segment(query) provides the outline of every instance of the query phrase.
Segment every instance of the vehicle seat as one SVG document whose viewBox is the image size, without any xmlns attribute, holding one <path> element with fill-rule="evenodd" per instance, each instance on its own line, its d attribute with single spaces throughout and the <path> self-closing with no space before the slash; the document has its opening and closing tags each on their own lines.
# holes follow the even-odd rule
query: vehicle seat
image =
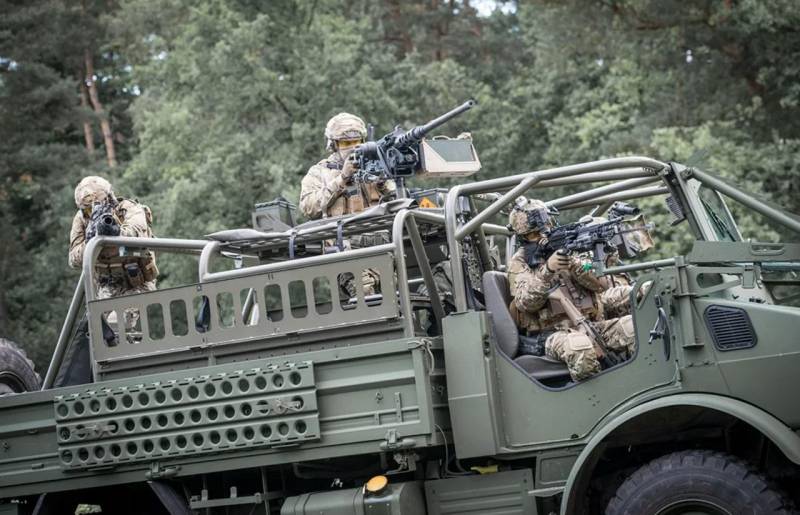
<svg viewBox="0 0 800 515">
<path fill-rule="evenodd" d="M 518 356 L 519 335 L 517 327 L 508 308 L 511 302 L 510 289 L 506 273 L 495 271 L 486 271 L 482 279 L 486 304 L 492 323 L 497 344 L 501 351 L 527 372 L 531 376 L 538 380 L 569 379 L 569 371 L 563 362 L 544 356 L 523 355 Z"/>
</svg>

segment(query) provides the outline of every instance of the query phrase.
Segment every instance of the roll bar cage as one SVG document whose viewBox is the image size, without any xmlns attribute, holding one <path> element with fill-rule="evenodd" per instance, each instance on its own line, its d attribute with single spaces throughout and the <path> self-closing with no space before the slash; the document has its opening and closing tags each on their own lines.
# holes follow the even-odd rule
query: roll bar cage
<svg viewBox="0 0 800 515">
<path fill-rule="evenodd" d="M 704 185 L 737 201 L 779 224 L 800 233 L 800 221 L 752 197 L 746 193 L 704 172 L 639 156 L 631 156 L 558 167 L 454 186 L 447 195 L 443 212 L 404 208 L 381 219 L 351 224 L 345 234 L 364 233 L 382 221 L 391 228 L 392 243 L 348 251 L 344 254 L 327 254 L 218 272 L 210 272 L 211 258 L 218 254 L 257 257 L 245 252 L 249 247 L 229 242 L 164 238 L 97 237 L 89 242 L 85 250 L 81 276 L 76 286 L 43 386 L 51 389 L 83 302 L 95 300 L 93 264 L 104 247 L 146 248 L 178 253 L 199 254 L 198 282 L 202 284 L 274 271 L 294 269 L 391 252 L 394 256 L 400 307 L 403 313 L 411 313 L 411 304 L 404 234 L 410 244 L 430 296 L 432 311 L 439 327 L 444 316 L 444 308 L 438 294 L 420 231 L 420 225 L 444 227 L 452 271 L 453 295 L 457 311 L 467 311 L 466 280 L 462 264 L 465 240 L 475 240 L 484 269 L 492 269 L 486 237 L 490 235 L 511 236 L 511 232 L 505 227 L 489 223 L 490 219 L 528 190 L 611 181 L 615 182 L 548 201 L 548 205 L 564 210 L 593 206 L 605 210 L 614 202 L 670 193 L 679 195 L 686 202 L 685 192 L 681 190 L 682 181 L 693 178 Z M 337 231 L 337 221 L 294 230 L 294 236 L 322 239 Z M 605 274 L 674 265 L 674 258 L 606 269 Z M 493 198 L 486 208 L 478 210 L 475 198 Z M 405 334 L 413 335 L 411 316 L 405 316 Z M 277 233 L 265 237 L 287 238 L 286 234 Z M 461 208 L 464 204 L 468 206 L 468 213 Z"/>
</svg>

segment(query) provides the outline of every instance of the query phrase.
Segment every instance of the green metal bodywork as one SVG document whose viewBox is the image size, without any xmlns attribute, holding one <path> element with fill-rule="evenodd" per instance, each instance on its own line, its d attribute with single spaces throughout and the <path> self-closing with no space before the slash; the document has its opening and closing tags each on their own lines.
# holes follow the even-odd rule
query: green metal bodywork
<svg viewBox="0 0 800 515">
<path fill-rule="evenodd" d="M 576 165 L 452 187 L 443 210 L 425 211 L 406 204 L 346 221 L 325 220 L 284 233 L 265 233 L 212 240 L 97 239 L 87 248 L 81 285 L 91 289 L 94 260 L 103 246 L 152 247 L 200 254 L 197 284 L 101 301 L 86 289 L 94 382 L 0 398 L 0 499 L 16 499 L 36 494 L 170 479 L 178 482 L 221 472 L 287 470 L 298 464 L 325 460 L 329 468 L 354 456 L 376 457 L 391 474 L 406 474 L 381 495 L 369 496 L 358 488 L 273 495 L 286 499 L 281 513 L 419 513 L 423 503 L 428 513 L 501 512 L 537 513 L 544 500 L 572 514 L 602 451 L 639 419 L 678 407 L 720 413 L 751 427 L 774 444 L 788 461 L 800 466 L 800 410 L 792 392 L 800 388 L 800 308 L 776 305 L 762 275 L 772 267 L 798 267 L 800 245 L 744 243 L 733 226 L 730 241 L 717 241 L 723 229 L 700 200 L 698 190 L 716 184 L 712 176 L 645 158 L 632 157 Z M 493 317 L 467 293 L 479 287 L 464 264 L 469 256 L 484 270 L 492 270 L 488 239 L 510 237 L 507 228 L 491 223 L 515 196 L 550 187 L 609 181 L 613 183 L 547 201 L 562 210 L 606 205 L 615 199 L 670 194 L 680 206 L 696 241 L 690 254 L 605 271 L 635 271 L 642 298 L 630 292 L 638 350 L 631 359 L 582 382 L 549 386 L 531 377 L 497 346 Z M 738 313 L 755 336 L 751 345 L 720 346 L 707 315 L 715 310 Z M 337 254 L 301 253 L 342 232 L 346 235 L 385 230 L 392 242 Z M 140 311 L 141 334 L 128 336 L 122 328 L 112 344 L 104 340 L 100 317 L 114 311 L 121 320 L 127 308 Z M 500 464 L 499 472 L 480 475 L 448 473 L 448 451 L 464 461 Z M 436 292 L 432 263 L 450 259 L 453 291 L 415 295 L 417 284 Z M 85 295 L 78 288 L 53 360 L 56 371 Z M 364 268 L 379 272 L 383 294 L 365 298 L 358 286 Z M 340 298 L 340 274 L 352 274 L 359 293 L 352 299 Z M 244 260 L 249 266 L 212 273 L 211 258 Z M 491 204 L 479 211 L 472 197 L 490 195 Z M 775 220 L 796 231 L 794 218 L 781 215 Z M 195 507 L 223 506 L 225 502 L 203 499 Z M 274 257 L 288 246 L 294 246 L 289 260 Z M 667 331 L 651 338 L 660 316 Z M 444 294 L 452 294 L 453 309 L 445 309 Z M 774 214 L 757 202 L 753 207 L 766 216 Z M 435 474 L 429 464 L 446 459 Z M 255 499 L 270 495 L 265 486 Z"/>
</svg>

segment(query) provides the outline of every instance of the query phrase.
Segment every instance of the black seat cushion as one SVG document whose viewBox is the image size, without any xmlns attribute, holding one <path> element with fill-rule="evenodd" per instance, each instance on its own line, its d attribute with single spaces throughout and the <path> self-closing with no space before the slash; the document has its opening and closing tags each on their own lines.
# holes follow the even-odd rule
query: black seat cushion
<svg viewBox="0 0 800 515">
<path fill-rule="evenodd" d="M 530 375 L 540 380 L 556 379 L 569 377 L 569 372 L 565 363 L 545 356 L 521 355 L 513 361 L 526 371 Z"/>
<path fill-rule="evenodd" d="M 498 346 L 503 353 L 512 359 L 530 375 L 539 380 L 543 380 L 569 377 L 568 369 L 564 363 L 550 358 L 530 355 L 523 355 L 518 357 L 519 341 L 519 333 L 515 322 L 508 308 L 511 302 L 510 289 L 506 273 L 495 271 L 486 271 L 482 279 L 487 311 L 489 311 L 494 329 L 494 335 Z"/>
<path fill-rule="evenodd" d="M 498 346 L 502 352 L 512 359 L 516 357 L 518 352 L 518 330 L 515 322 L 508 309 L 511 300 L 508 280 L 505 273 L 494 271 L 486 271 L 482 278 L 486 308 L 490 313 Z"/>
</svg>

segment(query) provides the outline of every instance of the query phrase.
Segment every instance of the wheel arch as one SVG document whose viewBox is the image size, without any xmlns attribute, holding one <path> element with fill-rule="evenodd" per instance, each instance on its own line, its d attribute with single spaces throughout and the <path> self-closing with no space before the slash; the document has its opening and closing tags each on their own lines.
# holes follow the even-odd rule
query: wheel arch
<svg viewBox="0 0 800 515">
<path fill-rule="evenodd" d="M 666 408 L 697 407 L 713 410 L 748 424 L 768 439 L 783 453 L 785 457 L 796 465 L 800 465 L 800 436 L 774 416 L 754 406 L 739 400 L 724 396 L 704 394 L 678 394 L 653 400 L 637 406 L 614 418 L 604 426 L 591 438 L 578 457 L 570 472 L 565 487 L 561 505 L 561 515 L 565 515 L 575 513 L 578 495 L 590 478 L 599 457 L 603 450 L 605 441 L 625 424 Z"/>
</svg>

